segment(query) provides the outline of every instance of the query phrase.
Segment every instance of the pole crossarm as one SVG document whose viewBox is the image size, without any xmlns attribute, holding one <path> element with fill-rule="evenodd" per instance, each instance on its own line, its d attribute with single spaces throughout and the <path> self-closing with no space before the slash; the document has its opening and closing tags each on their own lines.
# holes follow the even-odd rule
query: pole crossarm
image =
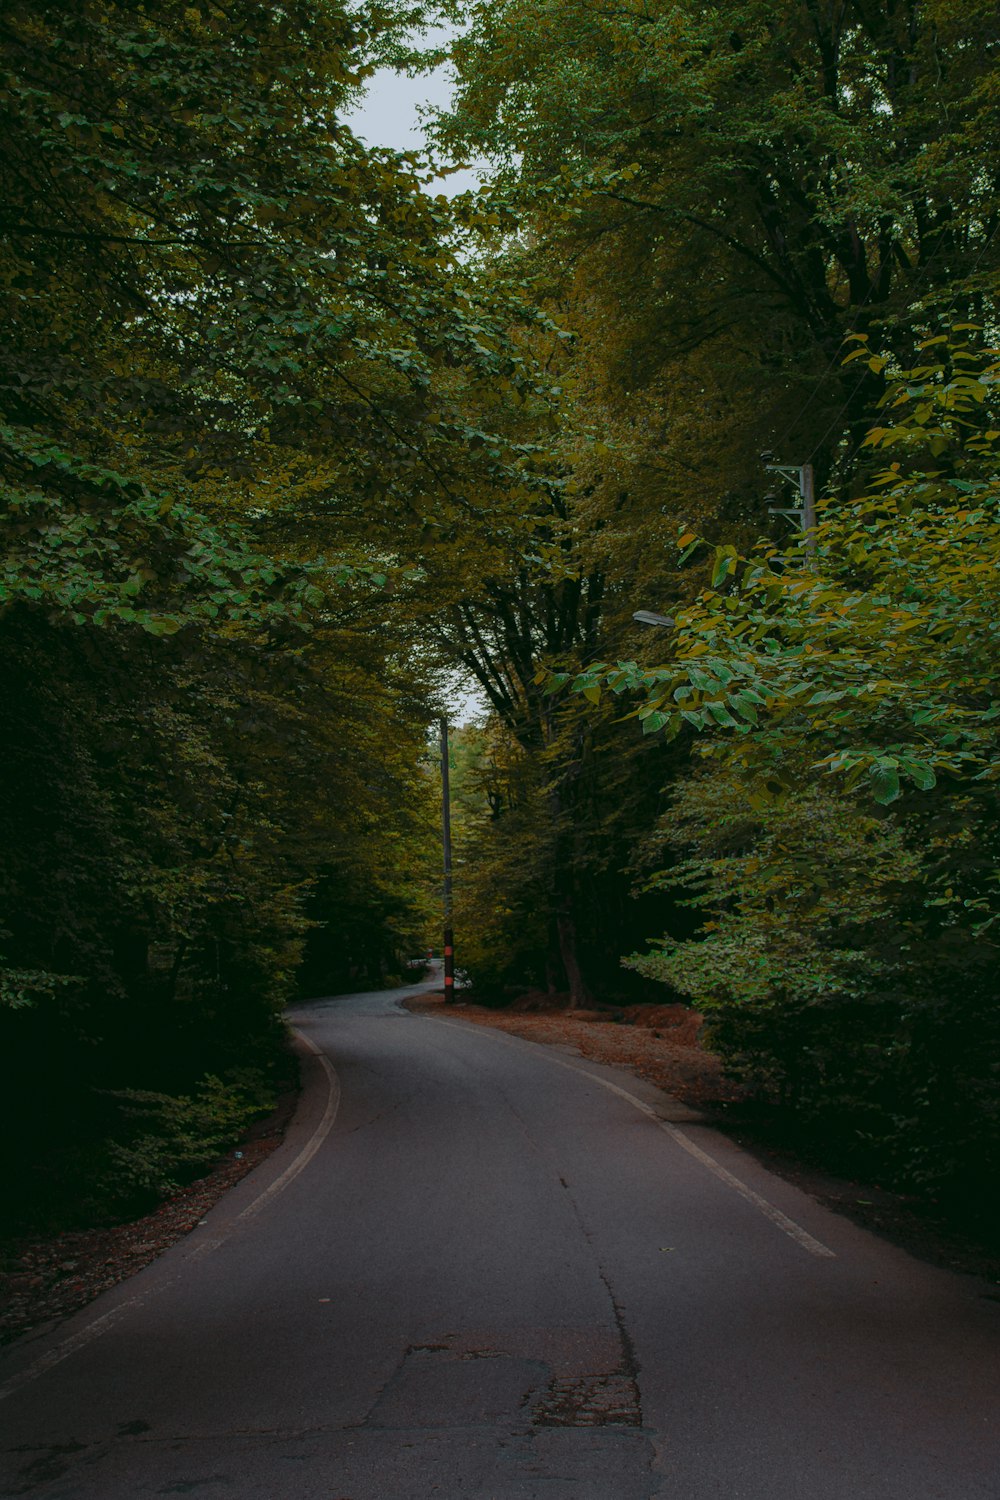
<svg viewBox="0 0 1000 1500">
<path fill-rule="evenodd" d="M 810 533 L 816 524 L 813 464 L 809 463 L 801 465 L 785 465 L 766 461 L 763 466 L 767 472 L 776 474 L 797 488 L 801 503 L 798 507 L 769 506 L 769 513 L 783 516 L 790 520 L 804 532 Z M 815 544 L 810 537 L 807 541 L 808 552 L 813 553 Z"/>
</svg>

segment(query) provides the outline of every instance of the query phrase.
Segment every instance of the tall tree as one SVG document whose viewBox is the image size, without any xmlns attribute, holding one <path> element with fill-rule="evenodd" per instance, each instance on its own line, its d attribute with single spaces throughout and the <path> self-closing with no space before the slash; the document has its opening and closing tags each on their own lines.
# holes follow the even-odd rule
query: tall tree
<svg viewBox="0 0 1000 1500">
<path fill-rule="evenodd" d="M 639 713 L 648 732 L 700 739 L 703 769 L 680 786 L 649 847 L 650 861 L 670 851 L 660 884 L 684 890 L 705 922 L 695 937 L 674 930 L 634 964 L 690 996 L 714 1017 L 716 1039 L 741 1065 L 824 1125 L 850 1108 L 870 1163 L 904 1181 L 962 1194 L 975 1174 L 995 1172 L 1000 1153 L 996 1082 L 1000 1061 L 995 982 L 1000 895 L 996 877 L 997 784 L 1000 771 L 997 608 L 999 569 L 996 360 L 968 327 L 926 341 L 918 368 L 895 369 L 870 446 L 885 465 L 853 505 L 827 501 L 813 536 L 784 551 L 763 544 L 745 559 L 729 544 L 711 550 L 711 572 L 695 602 L 678 612 L 672 658 L 650 672 L 629 665 L 583 673 L 575 686 L 598 697 L 602 684 L 645 689 Z"/>
<path fill-rule="evenodd" d="M 514 388 L 529 377 L 505 333 L 515 314 L 477 300 L 455 252 L 462 217 L 422 191 L 416 161 L 357 142 L 341 118 L 395 12 L 379 6 L 369 17 L 334 0 L 273 6 L 258 0 L 49 3 L 14 0 L 1 19 L 0 287 L 6 324 L 0 363 L 0 530 L 4 551 L 1 610 L 6 778 L 0 816 L 11 852 L 2 876 L 6 1059 L 15 1080 L 43 1037 L 59 1050 L 63 1100 L 50 1119 L 110 1124 L 95 1087 L 170 1090 L 268 1054 L 307 929 L 306 899 L 320 872 L 365 870 L 370 903 L 389 905 L 363 846 L 398 798 L 403 844 L 418 838 L 413 803 L 428 695 L 394 636 L 376 634 L 390 590 L 423 571 L 445 580 L 441 534 L 498 502 L 497 477 L 520 473 L 520 454 L 469 417 L 470 395 L 496 376 Z M 390 914 L 402 935 L 420 924 L 415 882 L 404 880 L 407 910 Z M 389 840 L 386 868 L 403 873 L 413 850 L 395 856 Z M 307 918 L 330 921 L 329 902 Z"/>
<path fill-rule="evenodd" d="M 532 227 L 602 319 L 603 337 L 615 355 L 611 376 L 630 401 L 659 377 L 661 396 L 698 349 L 705 408 L 734 399 L 760 440 L 815 459 L 821 478 L 830 472 L 843 435 L 859 443 L 882 386 L 878 369 L 843 370 L 838 354 L 846 333 L 885 326 L 890 345 L 905 364 L 935 306 L 981 314 L 999 259 L 996 91 L 1000 36 L 994 5 L 957 6 L 950 0 L 826 5 L 810 0 L 754 0 L 754 4 L 630 2 L 610 8 L 588 0 L 538 5 L 509 1 L 475 8 L 470 32 L 454 48 L 463 88 L 441 137 L 498 158 L 502 182 L 531 215 Z"/>
</svg>

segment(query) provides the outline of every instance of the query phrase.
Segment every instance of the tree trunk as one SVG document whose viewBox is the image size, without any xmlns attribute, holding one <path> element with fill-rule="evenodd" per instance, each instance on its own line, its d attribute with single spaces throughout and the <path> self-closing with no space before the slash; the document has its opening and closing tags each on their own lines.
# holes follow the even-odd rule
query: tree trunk
<svg viewBox="0 0 1000 1500">
<path fill-rule="evenodd" d="M 574 1009 L 588 1006 L 592 998 L 583 976 L 579 963 L 575 922 L 567 911 L 556 916 L 560 954 L 568 982 L 570 999 L 570 1008 Z"/>
<path fill-rule="evenodd" d="M 563 977 L 560 953 L 559 935 L 555 918 L 550 918 L 548 924 L 547 942 L 545 964 L 545 976 L 548 995 L 553 998 L 559 993 Z"/>
</svg>

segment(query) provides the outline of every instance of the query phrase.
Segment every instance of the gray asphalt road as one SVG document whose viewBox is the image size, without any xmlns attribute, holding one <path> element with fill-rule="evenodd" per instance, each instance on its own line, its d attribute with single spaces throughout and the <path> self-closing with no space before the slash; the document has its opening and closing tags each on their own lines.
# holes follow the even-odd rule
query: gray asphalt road
<svg viewBox="0 0 1000 1500">
<path fill-rule="evenodd" d="M 294 1017 L 308 1047 L 305 1102 L 283 1147 L 214 1209 L 204 1225 L 146 1270 L 55 1331 L 17 1344 L 0 1366 L 3 1495 L 95 1500 L 181 1495 L 207 1500 L 819 1500 L 1000 1500 L 1000 1306 L 980 1283 L 926 1268 L 813 1203 L 702 1125 L 682 1122 L 657 1090 L 615 1072 L 478 1027 L 401 1012 L 398 992 L 312 1003 Z"/>
</svg>

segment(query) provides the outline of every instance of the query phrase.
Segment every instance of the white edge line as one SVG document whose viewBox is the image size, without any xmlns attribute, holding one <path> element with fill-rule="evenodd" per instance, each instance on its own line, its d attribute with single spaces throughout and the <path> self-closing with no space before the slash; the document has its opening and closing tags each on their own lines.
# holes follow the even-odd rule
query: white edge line
<svg viewBox="0 0 1000 1500">
<path fill-rule="evenodd" d="M 328 1088 L 327 1102 L 323 1116 L 309 1140 L 289 1167 L 238 1215 L 237 1224 L 254 1217 L 301 1173 L 319 1150 L 333 1126 L 339 1109 L 340 1091 L 339 1081 L 330 1060 L 320 1047 L 310 1037 L 293 1027 L 295 1035 L 318 1059 L 326 1076 Z"/>
<path fill-rule="evenodd" d="M 834 1251 L 811 1235 L 802 1227 L 753 1189 L 732 1174 L 713 1157 L 696 1144 L 686 1133 L 668 1122 L 657 1120 L 659 1127 L 668 1134 L 686 1151 L 726 1184 L 752 1204 L 767 1218 L 810 1253 L 821 1258 L 837 1258 Z"/>
<path fill-rule="evenodd" d="M 722 1182 L 758 1209 L 761 1213 L 810 1254 L 823 1258 L 837 1258 L 836 1252 L 815 1238 L 788 1216 L 732 1173 L 676 1126 L 659 1118 L 654 1108 L 633 1094 L 606 1079 L 551 1055 L 544 1043 L 535 1043 L 526 1038 L 516 1037 L 516 1041 L 529 1041 L 548 1062 L 585 1077 L 627 1101 L 649 1118 L 681 1147 L 710 1171 Z M 431 1015 L 425 1018 L 447 1026 L 467 1030 L 475 1024 Z M 494 1030 L 491 1034 L 503 1040 L 512 1040 L 509 1033 Z"/>
<path fill-rule="evenodd" d="M 254 1217 L 286 1188 L 306 1167 L 320 1148 L 335 1123 L 340 1101 L 340 1085 L 332 1065 L 319 1046 L 296 1028 L 292 1028 L 295 1035 L 319 1059 L 327 1080 L 328 1094 L 324 1113 L 309 1140 L 286 1170 L 242 1211 L 224 1233 L 202 1239 L 185 1258 L 185 1265 L 219 1248 L 237 1227 Z M 165 1290 L 181 1277 L 182 1267 L 155 1285 L 144 1289 L 93 1320 L 0 1386 L 0 1402 L 104 1334 L 126 1314 Z"/>
</svg>

